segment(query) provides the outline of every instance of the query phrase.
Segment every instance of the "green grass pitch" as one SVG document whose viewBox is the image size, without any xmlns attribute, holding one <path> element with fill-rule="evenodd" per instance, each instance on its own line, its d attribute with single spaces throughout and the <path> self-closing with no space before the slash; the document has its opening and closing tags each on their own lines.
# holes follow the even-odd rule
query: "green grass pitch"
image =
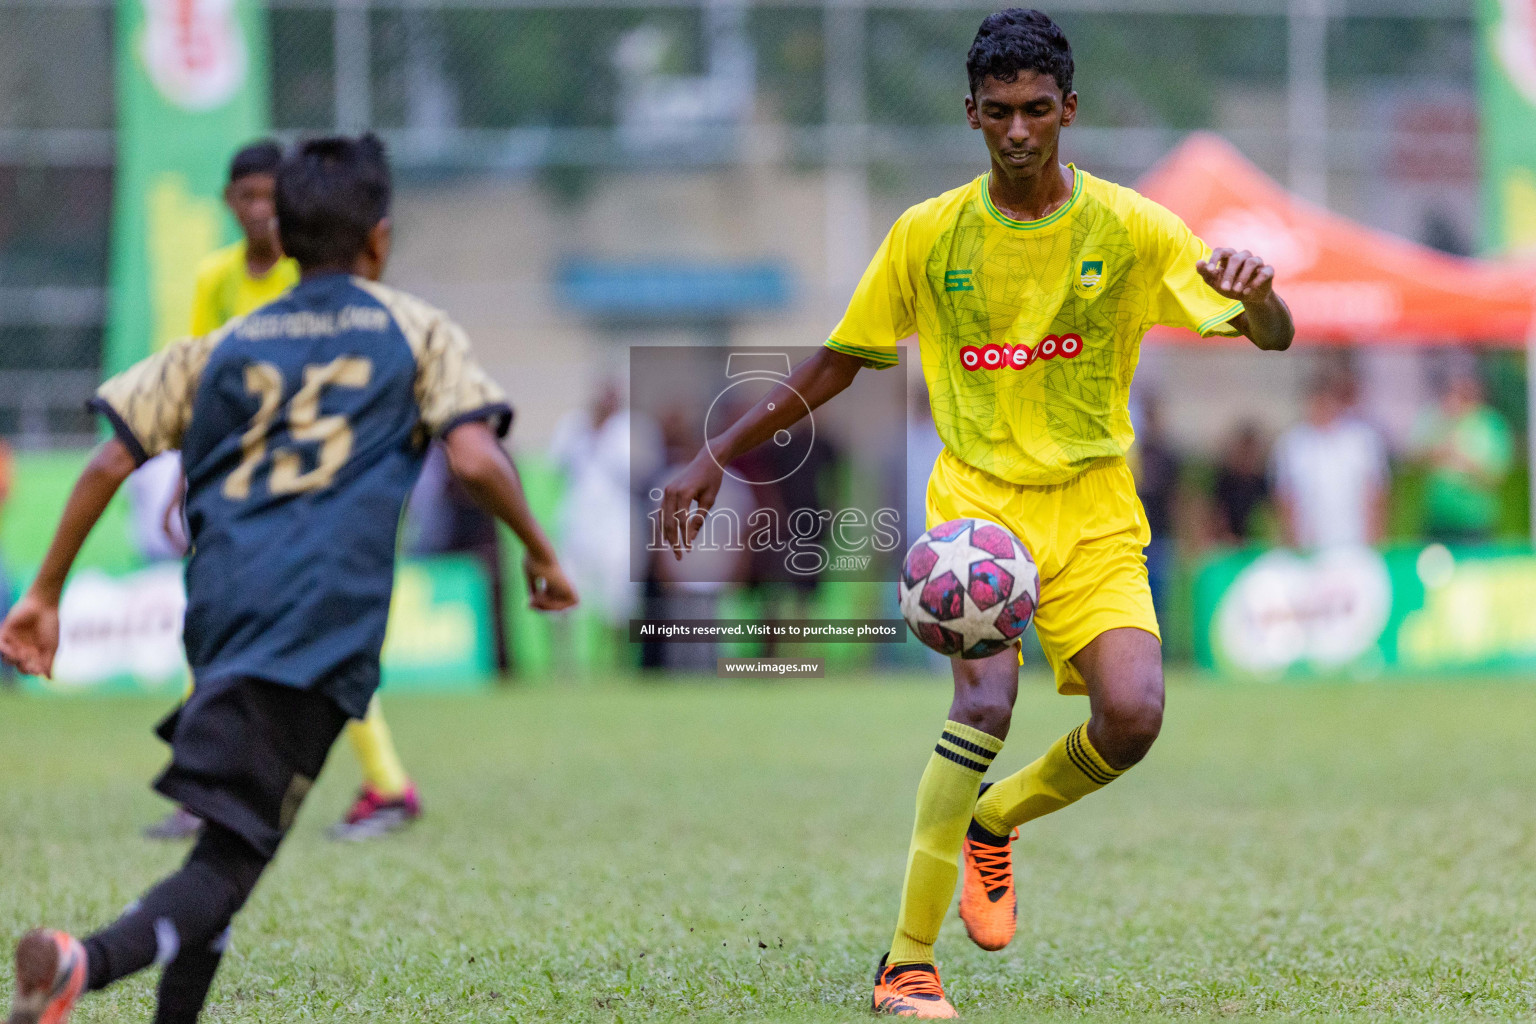
<svg viewBox="0 0 1536 1024">
<path fill-rule="evenodd" d="M 873 966 L 892 930 L 916 783 L 944 717 L 949 689 L 936 679 L 750 685 L 711 682 L 529 688 L 483 697 L 385 699 L 398 742 L 426 797 L 427 817 L 413 831 L 381 843 L 340 846 L 322 832 L 344 808 L 358 775 L 342 744 L 278 860 L 237 922 L 233 948 L 214 990 L 206 1021 L 477 1021 L 866 1020 Z M 975 950 L 952 913 L 937 948 L 946 981 L 964 1017 L 976 1021 L 1196 1019 L 1529 1019 L 1536 1010 L 1536 689 L 1511 680 L 1240 687 L 1173 679 L 1164 734 L 1148 761 L 1101 794 L 1025 829 L 1019 845 L 1021 932 L 1000 955 Z M 138 828 L 164 810 L 145 785 L 163 756 L 149 730 L 161 701 L 0 698 L 0 933 L 7 942 L 36 922 L 85 931 L 106 921 L 180 859 L 181 851 L 138 839 Z M 1021 694 L 1012 736 L 993 773 L 1019 767 L 1087 713 L 1085 700 L 1058 697 L 1033 678 Z M 145 976 L 84 1000 L 74 1019 L 82 1024 L 149 1020 L 153 978 Z"/>
</svg>

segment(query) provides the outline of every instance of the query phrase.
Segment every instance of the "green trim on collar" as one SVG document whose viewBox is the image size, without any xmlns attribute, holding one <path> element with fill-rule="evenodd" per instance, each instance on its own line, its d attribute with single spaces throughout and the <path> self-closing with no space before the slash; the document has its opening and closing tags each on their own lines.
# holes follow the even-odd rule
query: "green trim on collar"
<svg viewBox="0 0 1536 1024">
<path fill-rule="evenodd" d="M 1039 230 L 1057 222 L 1067 214 L 1076 204 L 1083 190 L 1084 174 L 1077 169 L 1074 164 L 1069 163 L 1068 167 L 1072 169 L 1074 178 L 1071 195 L 1066 203 L 1044 218 L 1032 221 L 1021 221 L 1009 217 L 997 209 L 991 200 L 989 190 L 990 170 L 982 182 L 981 195 L 984 208 L 996 221 L 1008 228 L 1018 230 Z"/>
</svg>

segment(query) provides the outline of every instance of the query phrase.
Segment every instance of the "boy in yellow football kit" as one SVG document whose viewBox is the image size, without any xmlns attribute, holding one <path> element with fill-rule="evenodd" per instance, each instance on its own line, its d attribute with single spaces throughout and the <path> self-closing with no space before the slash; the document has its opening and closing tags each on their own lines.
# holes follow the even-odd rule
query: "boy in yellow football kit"
<svg viewBox="0 0 1536 1024">
<path fill-rule="evenodd" d="M 242 239 L 211 254 L 198 266 L 189 333 L 197 338 L 209 335 L 232 319 L 246 315 L 280 297 L 300 281 L 298 262 L 283 253 L 276 229 L 274 196 L 276 172 L 282 157 L 281 147 L 273 141 L 261 141 L 242 148 L 232 159 L 224 199 L 242 229 Z M 370 703 L 365 719 L 348 721 L 345 732 L 362 769 L 363 787 L 352 807 L 330 833 L 338 839 L 369 839 L 402 827 L 419 817 L 422 809 L 416 788 L 405 772 L 376 696 Z M 180 808 L 145 831 L 152 838 L 184 838 L 198 831 L 200 820 Z"/>
<path fill-rule="evenodd" d="M 1184 327 L 1206 335 L 1247 335 L 1259 349 L 1284 350 L 1295 333 L 1288 310 L 1273 290 L 1273 269 L 1250 253 L 1208 249 L 1174 214 L 1137 194 L 1058 160 L 1059 135 L 1076 115 L 1071 49 L 1061 30 L 1041 11 L 1009 9 L 985 18 L 967 57 L 969 124 L 983 133 L 992 160 L 989 174 L 907 211 L 890 230 L 823 351 L 797 366 L 785 383 L 805 404 L 777 389 L 709 444 L 665 490 L 661 522 L 679 558 L 695 536 L 717 494 L 724 466 L 846 388 L 861 367 L 895 367 L 898 341 L 916 333 L 936 427 L 944 444 L 926 492 L 928 524 L 969 516 L 1000 522 L 1023 540 L 1038 564 L 1041 579 L 1035 624 L 1060 693 L 1088 695 L 1091 716 L 1023 770 L 992 785 L 981 782 L 1007 735 L 1018 683 L 1018 652 L 953 663 L 954 701 L 919 786 L 916 816 L 896 931 L 878 970 L 873 998 L 876 1012 L 930 1018 L 956 1016 L 940 985 L 933 948 L 963 867 L 961 917 L 976 944 L 999 950 L 1014 934 L 1016 914 L 1011 858 L 1013 830 L 1107 785 L 1144 756 L 1160 732 L 1163 704 L 1160 640 L 1142 551 L 1150 535 L 1125 457 L 1133 439 L 1127 401 L 1143 334 L 1156 324 Z"/>
</svg>

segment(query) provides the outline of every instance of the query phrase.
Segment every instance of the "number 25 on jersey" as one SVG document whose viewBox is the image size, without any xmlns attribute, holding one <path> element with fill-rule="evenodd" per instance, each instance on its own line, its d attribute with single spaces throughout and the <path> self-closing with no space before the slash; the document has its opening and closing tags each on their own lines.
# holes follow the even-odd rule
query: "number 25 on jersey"
<svg viewBox="0 0 1536 1024">
<path fill-rule="evenodd" d="M 358 357 L 340 357 L 330 362 L 304 367 L 302 385 L 287 404 L 288 432 L 293 441 L 319 443 L 316 467 L 304 472 L 301 451 L 289 446 L 269 447 L 273 424 L 282 405 L 284 382 L 281 370 L 271 363 L 253 362 L 245 367 L 244 381 L 247 390 L 260 404 L 242 438 L 242 460 L 226 480 L 222 491 L 227 499 L 244 500 L 250 496 L 253 476 L 262 463 L 271 458 L 268 488 L 273 495 L 290 495 L 322 490 L 330 485 L 351 454 L 355 437 L 344 415 L 320 416 L 321 393 L 328 387 L 363 389 L 371 383 L 373 366 L 371 360 Z"/>
</svg>

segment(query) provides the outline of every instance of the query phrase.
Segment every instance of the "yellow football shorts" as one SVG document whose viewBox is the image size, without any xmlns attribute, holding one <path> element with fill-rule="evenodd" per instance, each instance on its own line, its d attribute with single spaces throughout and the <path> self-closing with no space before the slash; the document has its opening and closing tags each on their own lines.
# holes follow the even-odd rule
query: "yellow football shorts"
<svg viewBox="0 0 1536 1024">
<path fill-rule="evenodd" d="M 1086 694 L 1086 682 L 1069 660 L 1100 634 L 1113 628 L 1136 627 L 1161 638 L 1150 591 L 1143 549 L 1150 540 L 1149 527 L 1128 466 L 1122 458 L 1100 459 L 1067 483 L 1045 486 L 1011 484 L 964 463 L 945 449 L 936 461 L 927 489 L 927 526 L 965 517 L 992 520 L 1013 532 L 1034 556 L 1041 579 L 1034 623 L 1043 651 L 1054 673 L 1060 694 Z"/>
</svg>

